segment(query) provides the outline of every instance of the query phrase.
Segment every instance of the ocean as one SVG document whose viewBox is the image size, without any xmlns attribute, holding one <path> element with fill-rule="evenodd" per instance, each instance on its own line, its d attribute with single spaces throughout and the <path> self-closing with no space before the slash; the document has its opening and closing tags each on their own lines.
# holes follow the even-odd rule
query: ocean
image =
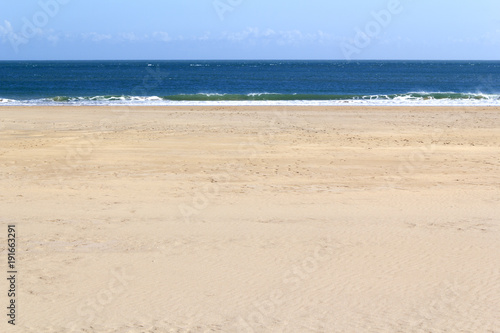
<svg viewBox="0 0 500 333">
<path fill-rule="evenodd" d="M 455 105 L 500 106 L 500 61 L 256 61 L 0 61 L 0 105 L 408 105 L 451 106 Z"/>
</svg>

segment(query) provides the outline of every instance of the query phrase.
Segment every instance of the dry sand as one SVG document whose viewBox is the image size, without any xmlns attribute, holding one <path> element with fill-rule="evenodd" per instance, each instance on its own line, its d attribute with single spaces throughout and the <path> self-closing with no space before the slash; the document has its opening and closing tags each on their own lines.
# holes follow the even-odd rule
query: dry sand
<svg viewBox="0 0 500 333">
<path fill-rule="evenodd" d="M 2 271 L 7 275 L 7 224 L 17 224 L 17 325 L 13 328 L 2 314 L 1 332 L 476 332 L 500 332 L 500 108 L 223 107 L 0 107 L 0 243 Z M 8 281 L 2 279 L 0 305 L 6 314 Z"/>
</svg>

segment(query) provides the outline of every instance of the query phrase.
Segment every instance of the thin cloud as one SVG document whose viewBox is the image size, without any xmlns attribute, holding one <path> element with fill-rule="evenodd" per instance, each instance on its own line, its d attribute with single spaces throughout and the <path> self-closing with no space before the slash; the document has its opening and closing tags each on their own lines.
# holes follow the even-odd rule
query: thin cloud
<svg viewBox="0 0 500 333">
<path fill-rule="evenodd" d="M 81 38 L 84 40 L 89 40 L 93 42 L 99 42 L 112 39 L 112 36 L 109 34 L 100 34 L 95 32 L 91 32 L 89 33 L 83 33 L 81 34 Z"/>
<path fill-rule="evenodd" d="M 0 38 L 2 38 L 2 42 L 12 38 L 22 37 L 23 38 L 27 38 L 21 34 L 16 32 L 9 21 L 5 20 L 3 24 L 1 25 L 0 26 Z M 40 28 L 36 27 L 36 28 L 30 30 L 30 38 L 36 37 L 40 37 L 44 36 L 44 31 Z"/>
<path fill-rule="evenodd" d="M 232 43 L 248 43 L 252 45 L 274 43 L 278 45 L 297 45 L 305 43 L 328 43 L 334 41 L 338 42 L 339 38 L 327 33 L 320 31 L 309 33 L 305 33 L 299 30 L 282 30 L 278 31 L 270 28 L 265 29 L 261 29 L 254 27 L 249 27 L 241 31 L 233 32 L 223 32 L 218 34 L 214 34 L 210 32 L 205 32 L 199 35 L 185 36 L 180 35 L 174 36 L 165 31 L 158 31 L 147 34 L 139 34 L 132 32 L 125 32 L 116 34 L 92 32 L 74 33 L 67 33 L 57 32 L 51 29 L 42 30 L 38 28 L 33 38 L 44 38 L 53 44 L 68 41 L 75 41 L 80 40 L 86 42 L 100 43 L 107 42 L 136 42 L 145 41 L 156 42 L 191 41 L 195 42 L 218 41 L 224 41 Z M 9 21 L 4 21 L 4 25 L 0 25 L 0 40 L 4 41 L 8 40 L 10 36 L 15 36 L 15 31 Z"/>
<path fill-rule="evenodd" d="M 118 36 L 120 40 L 122 40 L 134 42 L 146 39 L 148 37 L 138 35 L 132 32 L 128 32 L 130 33 L 122 33 Z"/>
<path fill-rule="evenodd" d="M 339 39 L 330 34 L 320 31 L 309 33 L 305 33 L 299 30 L 286 30 L 276 31 L 272 29 L 261 29 L 253 27 L 249 27 L 244 30 L 239 32 L 223 32 L 220 38 L 221 39 L 233 42 L 244 42 L 249 41 L 256 42 L 261 41 L 266 42 L 273 41 L 280 45 L 291 44 L 296 44 L 306 42 L 316 42 L 323 43 L 331 41 L 338 41 Z"/>
<path fill-rule="evenodd" d="M 154 40 L 156 40 L 164 42 L 169 42 L 173 40 L 167 32 L 163 32 L 159 31 L 161 32 L 154 32 L 152 35 Z"/>
</svg>

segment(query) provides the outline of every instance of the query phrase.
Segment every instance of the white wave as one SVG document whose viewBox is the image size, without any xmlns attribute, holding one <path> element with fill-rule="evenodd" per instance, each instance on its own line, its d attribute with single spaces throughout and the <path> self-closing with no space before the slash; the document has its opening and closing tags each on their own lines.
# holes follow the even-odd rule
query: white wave
<svg viewBox="0 0 500 333">
<path fill-rule="evenodd" d="M 416 93 L 410 93 L 393 97 L 386 95 L 367 95 L 357 99 L 335 100 L 271 100 L 226 101 L 178 101 L 166 100 L 158 96 L 108 96 L 78 97 L 70 98 L 64 101 L 46 98 L 42 99 L 20 100 L 16 100 L 4 98 L 0 98 L 0 105 L 30 105 L 34 106 L 39 105 L 70 105 L 74 106 L 95 105 L 122 105 L 139 106 L 143 105 L 162 106 L 194 106 L 198 105 L 203 106 L 217 105 L 224 106 L 253 106 L 276 105 L 285 106 L 289 105 L 312 106 L 316 105 L 323 106 L 347 105 L 356 106 L 500 106 L 500 94 L 486 94 L 482 93 L 466 94 L 471 96 L 469 98 L 457 99 L 446 98 L 438 99 L 432 98 L 431 93 L 421 92 Z M 201 93 L 198 95 L 215 96 L 223 96 L 227 94 L 211 93 Z M 271 93 L 250 93 L 249 96 L 259 96 Z"/>
<path fill-rule="evenodd" d="M 256 96 L 273 95 L 279 95 L 281 94 L 277 93 L 261 92 L 256 92 L 258 93 L 248 93 L 247 96 Z M 288 94 L 291 95 L 296 95 L 296 93 L 292 93 L 294 94 Z"/>
<path fill-rule="evenodd" d="M 224 93 L 198 93 L 195 95 L 211 96 L 225 96 L 229 94 Z M 180 94 L 182 95 L 186 95 L 186 96 L 190 94 Z"/>
</svg>

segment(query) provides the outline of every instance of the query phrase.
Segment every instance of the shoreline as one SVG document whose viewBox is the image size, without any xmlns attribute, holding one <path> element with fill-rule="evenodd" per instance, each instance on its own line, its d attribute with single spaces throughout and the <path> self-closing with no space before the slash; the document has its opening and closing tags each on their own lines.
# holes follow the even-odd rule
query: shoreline
<svg viewBox="0 0 500 333">
<path fill-rule="evenodd" d="M 479 109 L 486 108 L 490 109 L 495 108 L 500 110 L 500 106 L 496 105 L 473 106 L 467 105 L 461 106 L 431 105 L 433 106 L 417 105 L 388 105 L 386 106 L 380 105 L 369 106 L 357 105 L 273 105 L 200 105 L 0 105 L 0 110 L 5 109 L 26 108 L 31 109 L 35 108 L 46 109 L 55 108 L 59 109 L 66 108 L 76 108 L 107 109 L 111 108 L 116 109 L 147 109 L 182 110 L 197 110 L 202 111 L 207 110 L 228 110 L 236 108 L 239 109 L 260 110 L 264 108 L 288 108 L 292 110 L 304 110 L 304 108 L 316 109 L 325 109 L 333 111 L 337 111 L 342 109 L 361 110 L 369 109 L 378 110 L 417 109 L 430 109 L 434 108 L 441 109 L 447 109 L 450 111 L 457 109 Z"/>
<path fill-rule="evenodd" d="M 386 107 L 390 108 L 397 107 L 500 107 L 500 102 L 496 103 L 477 104 L 465 103 L 406 103 L 360 103 L 348 101 L 336 103 L 331 103 L 320 101 L 314 101 L 315 103 L 308 101 L 297 101 L 297 103 L 289 103 L 285 101 L 276 103 L 256 102 L 242 103 L 231 101 L 224 101 L 226 102 L 214 103 L 209 102 L 193 103 L 188 102 L 156 104 L 127 103 L 105 104 L 56 104 L 36 103 L 18 104 L 0 103 L 0 107 L 168 107 L 166 108 L 175 107 L 293 107 L 369 107 Z"/>
</svg>

